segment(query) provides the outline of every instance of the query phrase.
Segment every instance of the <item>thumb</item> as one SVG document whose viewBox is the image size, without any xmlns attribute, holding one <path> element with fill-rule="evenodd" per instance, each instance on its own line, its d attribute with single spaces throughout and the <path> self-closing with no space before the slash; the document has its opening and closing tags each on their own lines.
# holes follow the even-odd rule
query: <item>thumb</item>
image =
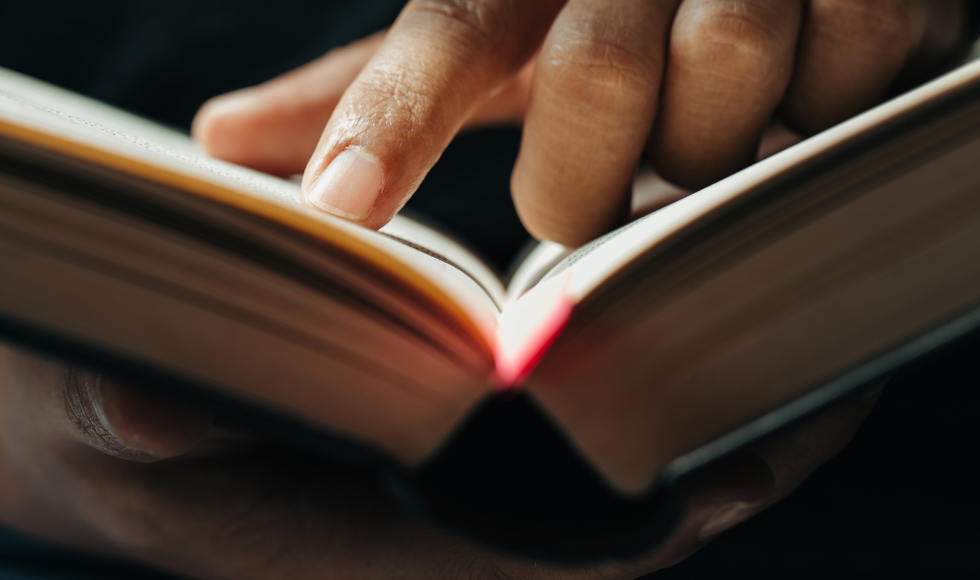
<svg viewBox="0 0 980 580">
<path fill-rule="evenodd" d="M 131 461 L 150 462 L 171 458 L 185 453 L 207 434 L 213 419 L 212 414 L 182 405 L 121 384 L 100 374 L 71 370 L 64 386 L 67 413 L 77 432 L 86 443 L 110 455 Z"/>
</svg>

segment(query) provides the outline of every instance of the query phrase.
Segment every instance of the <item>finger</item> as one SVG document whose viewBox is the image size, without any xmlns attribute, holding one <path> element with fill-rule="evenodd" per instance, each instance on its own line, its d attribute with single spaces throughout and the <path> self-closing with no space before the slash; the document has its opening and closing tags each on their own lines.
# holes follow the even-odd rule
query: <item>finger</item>
<svg viewBox="0 0 980 580">
<path fill-rule="evenodd" d="M 522 2 L 515 0 L 412 0 L 402 12 L 379 51 L 345 93 L 330 120 L 304 175 L 303 188 L 306 201 L 322 210 L 376 229 L 385 224 L 406 202 L 458 130 L 496 88 L 516 73 L 532 56 L 561 5 L 561 0 Z"/>
<path fill-rule="evenodd" d="M 671 565 L 686 558 L 723 532 L 767 509 L 791 493 L 817 469 L 847 445 L 877 401 L 878 393 L 846 401 L 809 419 L 737 458 L 731 463 L 703 474 L 684 486 L 686 503 L 684 518 L 665 543 L 647 557 L 635 564 L 638 570 L 650 571 Z"/>
<path fill-rule="evenodd" d="M 764 504 L 774 495 L 776 482 L 774 475 L 767 463 L 756 454 L 749 451 L 731 463 L 709 473 L 686 485 L 684 489 L 686 502 L 684 518 L 667 542 L 651 556 L 658 569 L 672 565 L 686 558 L 705 545 L 718 534 L 715 529 L 720 518 L 726 518 L 728 514 L 734 511 Z"/>
<path fill-rule="evenodd" d="M 143 462 L 157 461 L 183 454 L 208 432 L 214 415 L 124 386 L 98 373 L 63 366 L 22 353 L 10 351 L 5 353 L 7 371 L 2 379 L 4 415 L 0 421 L 5 429 L 18 433 L 17 438 L 44 440 L 50 449 L 74 449 L 80 443 L 121 459 Z"/>
<path fill-rule="evenodd" d="M 560 13 L 538 56 L 521 148 L 511 181 L 517 211 L 533 236 L 575 246 L 599 236 L 625 220 L 629 207 L 630 184 L 655 115 L 665 55 L 667 32 L 678 0 L 614 2 L 599 0 L 571 0 Z"/>
<path fill-rule="evenodd" d="M 493 578 L 560 578 L 565 580 L 582 579 L 635 579 L 680 562 L 707 544 L 711 539 L 699 536 L 699 532 L 717 508 L 732 502 L 759 502 L 772 495 L 774 482 L 773 474 L 763 460 L 753 453 L 746 453 L 704 477 L 684 485 L 685 509 L 683 519 L 664 542 L 649 553 L 635 559 L 626 561 L 608 561 L 586 568 L 581 566 L 550 571 L 539 563 L 534 564 L 535 577 L 530 575 L 527 561 L 499 560 L 495 566 L 500 574 L 489 576 Z"/>
<path fill-rule="evenodd" d="M 789 127 L 803 134 L 811 134 L 827 128 L 871 106 L 881 99 L 906 62 L 915 54 L 922 42 L 926 28 L 928 7 L 940 3 L 926 2 L 900 2 L 893 0 L 812 0 L 809 4 L 802 32 L 795 73 L 779 115 Z"/>
<path fill-rule="evenodd" d="M 679 7 L 671 32 L 669 55 L 657 123 L 652 134 L 650 148 L 657 171 L 671 182 L 694 189 L 705 186 L 753 162 L 760 135 L 783 97 L 791 76 L 797 39 L 802 17 L 802 0 L 769 1 L 765 0 L 685 0 Z"/>
<path fill-rule="evenodd" d="M 132 460 L 146 462 L 160 460 L 178 456 L 187 452 L 209 432 L 213 418 L 213 414 L 146 393 L 107 378 L 99 373 L 92 380 L 90 373 L 81 373 L 76 371 L 74 375 L 88 381 L 90 390 L 94 386 L 94 399 L 89 399 L 99 426 L 104 429 L 100 438 L 100 443 L 107 444 L 115 455 Z"/>
<path fill-rule="evenodd" d="M 61 382 L 64 406 L 50 411 L 66 413 L 68 421 L 74 429 L 74 438 L 117 458 L 141 462 L 152 462 L 177 456 L 185 453 L 207 434 L 213 418 L 212 414 L 198 410 L 124 386 L 100 374 L 73 368 L 63 372 Z"/>
<path fill-rule="evenodd" d="M 535 67 L 535 59 L 532 59 L 513 77 L 489 97 L 471 117 L 465 122 L 464 127 L 476 127 L 505 124 L 519 125 L 523 123 L 528 105 L 531 84 Z"/>
<path fill-rule="evenodd" d="M 972 28 L 980 7 L 974 0 L 918 0 L 925 3 L 927 10 L 926 27 L 917 51 L 904 66 L 890 92 L 894 92 L 908 86 L 909 88 L 943 72 L 945 68 L 961 64 L 956 57 L 960 54 L 964 55 L 973 39 Z"/>
<path fill-rule="evenodd" d="M 754 451 L 766 461 L 775 475 L 776 491 L 767 506 L 787 496 L 803 483 L 816 469 L 837 455 L 852 439 L 863 422 L 873 409 L 887 380 L 880 381 L 876 390 L 872 393 L 845 401 L 834 407 L 821 413 L 778 437 L 757 447 Z"/>
<path fill-rule="evenodd" d="M 793 492 L 821 466 L 839 453 L 851 440 L 877 401 L 879 392 L 872 395 L 855 398 L 844 402 L 815 416 L 792 428 L 773 439 L 756 446 L 754 453 L 766 463 L 772 476 L 772 490 L 766 496 L 747 501 L 740 497 L 730 501 L 716 503 L 698 533 L 701 539 L 710 539 L 767 509 Z"/>
<path fill-rule="evenodd" d="M 345 89 L 350 85 L 384 40 L 385 32 L 380 32 L 345 47 L 333 50 L 317 60 L 255 87 L 243 89 L 215 97 L 204 104 L 198 112 L 192 124 L 192 135 L 208 153 L 218 158 L 277 175 L 297 174 L 303 171 L 329 118 Z"/>
</svg>

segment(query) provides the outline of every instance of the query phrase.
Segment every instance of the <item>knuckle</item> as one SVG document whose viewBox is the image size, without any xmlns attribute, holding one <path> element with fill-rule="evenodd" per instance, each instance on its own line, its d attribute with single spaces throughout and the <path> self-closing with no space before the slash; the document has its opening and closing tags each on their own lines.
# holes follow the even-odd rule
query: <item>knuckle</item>
<svg viewBox="0 0 980 580">
<path fill-rule="evenodd" d="M 345 116 L 349 121 L 344 129 L 349 138 L 363 133 L 369 134 L 378 127 L 401 134 L 414 134 L 431 125 L 431 116 L 439 113 L 439 108 L 435 106 L 433 92 L 425 87 L 427 82 L 419 73 L 409 74 L 404 71 L 382 69 L 376 69 L 366 82 L 359 87 L 356 100 L 350 103 L 351 107 Z"/>
<path fill-rule="evenodd" d="M 646 103 L 656 94 L 659 88 L 663 60 L 640 47 L 634 46 L 621 35 L 613 33 L 592 33 L 572 36 L 550 46 L 548 57 L 538 60 L 538 66 L 545 66 L 554 80 L 554 84 L 567 98 L 580 103 L 594 113 L 616 112 L 629 103 Z"/>
<path fill-rule="evenodd" d="M 923 16 L 910 3 L 900 0 L 819 0 L 811 5 L 810 16 L 814 25 L 827 33 L 837 37 L 841 42 L 858 44 L 875 48 L 882 52 L 893 53 L 897 56 L 905 56 L 911 52 L 917 44 Z"/>
<path fill-rule="evenodd" d="M 419 125 L 425 121 L 425 113 L 434 109 L 432 96 L 429 91 L 425 90 L 425 81 L 416 77 L 397 74 L 385 74 L 377 79 L 377 83 L 365 88 L 365 96 L 367 103 L 375 102 L 371 108 L 380 118 L 374 120 L 381 122 L 386 126 Z"/>
<path fill-rule="evenodd" d="M 452 34 L 476 45 L 469 47 L 476 50 L 484 50 L 499 44 L 505 36 L 505 23 L 503 3 L 490 3 L 479 0 L 421 0 L 414 7 L 416 12 L 422 13 L 434 19 L 437 25 Z"/>
<path fill-rule="evenodd" d="M 739 3 L 726 3 L 724 7 L 714 8 L 700 17 L 696 26 L 686 33 L 673 36 L 671 43 L 671 57 L 686 69 L 706 70 L 749 80 L 759 80 L 770 75 L 774 67 L 786 51 L 792 52 L 792 41 L 768 13 L 739 8 Z"/>
</svg>

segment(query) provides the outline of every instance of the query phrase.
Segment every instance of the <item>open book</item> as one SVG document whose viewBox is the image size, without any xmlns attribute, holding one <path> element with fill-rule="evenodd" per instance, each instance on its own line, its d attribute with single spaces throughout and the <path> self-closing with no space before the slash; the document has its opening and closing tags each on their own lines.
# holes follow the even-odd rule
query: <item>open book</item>
<svg viewBox="0 0 980 580">
<path fill-rule="evenodd" d="M 978 326 L 980 298 L 980 64 L 970 64 L 573 251 L 543 243 L 521 264 L 508 287 L 463 246 L 423 224 L 400 217 L 376 233 L 302 206 L 297 184 L 206 158 L 186 136 L 12 72 L 0 72 L 0 335 L 31 347 L 82 362 L 298 438 L 337 456 L 369 458 L 388 468 L 395 492 L 409 507 L 502 544 L 556 554 L 619 554 L 646 547 L 668 529 L 680 510 L 675 481 Z M 592 514 L 576 513 L 577 494 L 600 494 Z M 551 432 L 552 448 L 514 436 L 525 431 Z M 526 497 L 520 510 L 498 499 Z"/>
</svg>

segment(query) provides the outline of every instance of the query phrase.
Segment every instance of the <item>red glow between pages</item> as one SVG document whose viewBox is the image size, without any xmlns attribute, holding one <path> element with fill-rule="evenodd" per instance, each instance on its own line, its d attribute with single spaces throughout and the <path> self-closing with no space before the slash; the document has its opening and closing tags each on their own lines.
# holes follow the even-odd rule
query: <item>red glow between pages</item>
<svg viewBox="0 0 980 580">
<path fill-rule="evenodd" d="M 506 390 L 520 387 L 564 328 L 572 311 L 573 303 L 566 293 L 570 272 L 565 272 L 534 287 L 507 308 L 500 316 L 495 351 L 495 366 L 494 381 L 497 389 Z"/>
</svg>

